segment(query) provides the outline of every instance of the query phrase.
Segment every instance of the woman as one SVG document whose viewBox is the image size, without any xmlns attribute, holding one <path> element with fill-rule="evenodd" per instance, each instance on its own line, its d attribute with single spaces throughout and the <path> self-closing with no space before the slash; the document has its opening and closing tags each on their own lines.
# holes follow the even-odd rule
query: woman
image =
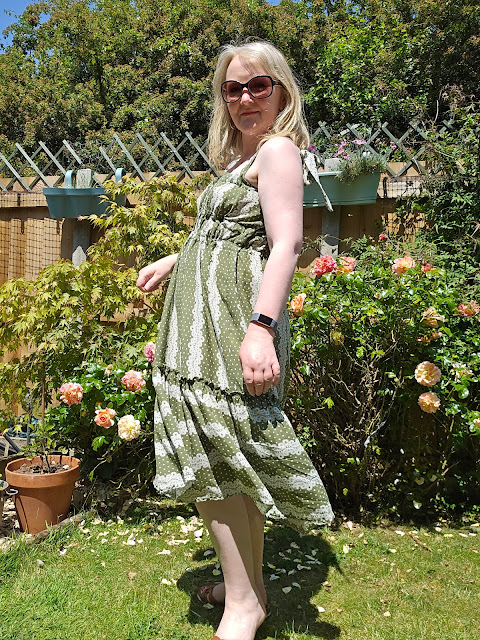
<svg viewBox="0 0 480 640">
<path fill-rule="evenodd" d="M 227 171 L 208 186 L 199 199 L 196 225 L 179 255 L 165 257 L 140 271 L 137 285 L 144 291 L 152 291 L 173 271 L 160 322 L 153 380 L 156 388 L 155 443 L 157 473 L 154 484 L 158 491 L 185 502 L 194 501 L 207 527 L 223 569 L 224 583 L 200 589 L 200 598 L 226 607 L 215 637 L 224 640 L 252 640 L 269 611 L 262 573 L 264 517 L 278 518 L 301 532 L 332 521 L 333 516 L 324 487 L 282 409 L 289 347 L 288 318 L 286 304 L 302 242 L 303 198 L 302 158 L 299 149 L 309 146 L 298 87 L 282 54 L 267 42 L 248 42 L 241 46 L 226 46 L 220 54 L 213 82 L 214 111 L 209 134 L 210 160 Z"/>
</svg>

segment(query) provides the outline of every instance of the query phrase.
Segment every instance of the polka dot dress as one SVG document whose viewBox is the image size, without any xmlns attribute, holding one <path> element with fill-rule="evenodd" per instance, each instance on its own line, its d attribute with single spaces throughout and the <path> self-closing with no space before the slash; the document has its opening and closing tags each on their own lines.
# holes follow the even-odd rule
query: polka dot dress
<svg viewBox="0 0 480 640">
<path fill-rule="evenodd" d="M 323 484 L 282 409 L 289 355 L 289 330 L 287 309 L 279 320 L 275 343 L 282 374 L 280 384 L 262 396 L 251 397 L 245 388 L 238 354 L 257 298 L 268 253 L 267 239 L 257 190 L 243 178 L 253 159 L 211 183 L 199 198 L 196 223 L 176 262 L 167 293 L 159 331 L 153 373 L 156 395 L 155 418 L 155 452 L 157 469 L 154 485 L 158 492 L 183 502 L 218 500 L 237 494 L 249 495 L 266 517 L 281 520 L 301 532 L 331 522 L 333 515 Z"/>
</svg>

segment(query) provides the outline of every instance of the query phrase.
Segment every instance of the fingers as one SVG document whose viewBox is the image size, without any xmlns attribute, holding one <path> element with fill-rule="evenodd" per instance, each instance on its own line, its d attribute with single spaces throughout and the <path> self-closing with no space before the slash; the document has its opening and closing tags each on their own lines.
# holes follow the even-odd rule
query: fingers
<svg viewBox="0 0 480 640">
<path fill-rule="evenodd" d="M 145 292 L 150 292 L 155 290 L 159 286 L 163 279 L 162 274 L 160 273 L 156 273 L 156 271 L 147 267 L 147 268 L 140 270 L 138 280 L 137 278 L 136 286 L 140 289 Z"/>
<path fill-rule="evenodd" d="M 244 370 L 244 379 L 248 392 L 253 396 L 259 396 L 267 392 L 271 386 L 276 386 L 280 379 L 280 367 L 277 365 L 274 369 L 278 372 L 274 374 L 273 367 L 257 371 L 250 369 Z"/>
</svg>

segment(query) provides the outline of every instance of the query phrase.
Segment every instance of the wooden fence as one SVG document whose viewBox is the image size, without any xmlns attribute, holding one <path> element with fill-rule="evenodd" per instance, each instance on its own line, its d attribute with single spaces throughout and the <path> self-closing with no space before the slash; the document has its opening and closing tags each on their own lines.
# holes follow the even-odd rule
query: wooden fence
<svg viewBox="0 0 480 640">
<path fill-rule="evenodd" d="M 130 176 L 138 180 L 147 181 L 162 175 L 176 175 L 179 181 L 191 179 L 200 173 L 209 172 L 217 175 L 216 169 L 209 164 L 205 149 L 205 140 L 195 139 L 187 131 L 176 144 L 162 132 L 156 141 L 147 142 L 140 134 L 130 135 L 128 142 L 115 133 L 109 145 L 75 145 L 65 140 L 59 150 L 52 151 L 41 141 L 33 149 L 26 149 L 18 144 L 8 156 L 0 152 L 0 283 L 15 277 L 35 278 L 42 268 L 63 258 L 71 258 L 74 220 L 52 220 L 49 215 L 43 188 L 63 185 L 67 171 L 88 167 L 92 169 L 94 184 L 102 185 L 104 181 L 113 177 L 118 167 L 123 167 Z M 312 138 L 326 144 L 344 138 L 350 139 L 361 138 L 365 141 L 364 149 L 385 159 L 388 167 L 380 182 L 377 203 L 373 205 L 345 206 L 340 207 L 340 239 L 349 237 L 356 238 L 364 234 L 375 235 L 379 228 L 393 230 L 393 215 L 398 199 L 419 191 L 426 176 L 425 161 L 427 134 L 413 122 L 402 136 L 393 135 L 386 123 L 365 133 L 365 127 L 348 124 L 344 130 L 335 132 L 321 123 Z M 305 237 L 314 239 L 321 234 L 323 207 L 305 209 Z M 311 260 L 313 254 L 307 253 L 302 260 L 303 267 Z M 444 122 L 444 129 L 451 125 Z"/>
</svg>

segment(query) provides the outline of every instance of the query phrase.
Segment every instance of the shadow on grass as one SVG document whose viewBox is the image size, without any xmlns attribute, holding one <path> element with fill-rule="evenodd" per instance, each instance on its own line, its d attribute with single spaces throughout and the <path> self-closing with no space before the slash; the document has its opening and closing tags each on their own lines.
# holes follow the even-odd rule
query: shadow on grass
<svg viewBox="0 0 480 640">
<path fill-rule="evenodd" d="M 319 614 L 315 605 L 311 604 L 310 600 L 324 589 L 330 588 L 327 582 L 328 573 L 331 568 L 341 571 L 337 558 L 327 541 L 320 535 L 300 535 L 288 527 L 271 526 L 266 535 L 264 558 L 264 577 L 272 613 L 257 632 L 256 639 L 260 640 L 273 636 L 279 640 L 290 638 L 292 631 L 299 633 L 307 633 L 319 638 L 330 639 L 339 638 L 341 631 L 339 627 L 318 620 Z M 201 585 L 214 583 L 223 580 L 221 576 L 211 578 L 211 571 L 215 565 L 211 565 L 205 570 L 194 570 L 184 573 L 177 582 L 178 587 L 192 597 L 187 618 L 191 624 L 210 623 L 214 628 L 218 625 L 223 611 L 221 607 L 206 609 L 196 596 L 196 592 Z M 193 558 L 198 561 L 204 560 L 204 553 L 206 549 L 202 547 Z M 279 575 L 278 579 L 271 581 L 269 575 Z M 288 593 L 284 593 L 282 589 L 292 587 Z M 298 569 L 298 565 L 310 568 Z M 320 563 L 314 565 L 312 558 Z M 300 586 L 291 586 L 294 581 Z M 285 573 L 278 572 L 284 568 Z M 276 568 L 271 568 L 268 563 Z"/>
</svg>

